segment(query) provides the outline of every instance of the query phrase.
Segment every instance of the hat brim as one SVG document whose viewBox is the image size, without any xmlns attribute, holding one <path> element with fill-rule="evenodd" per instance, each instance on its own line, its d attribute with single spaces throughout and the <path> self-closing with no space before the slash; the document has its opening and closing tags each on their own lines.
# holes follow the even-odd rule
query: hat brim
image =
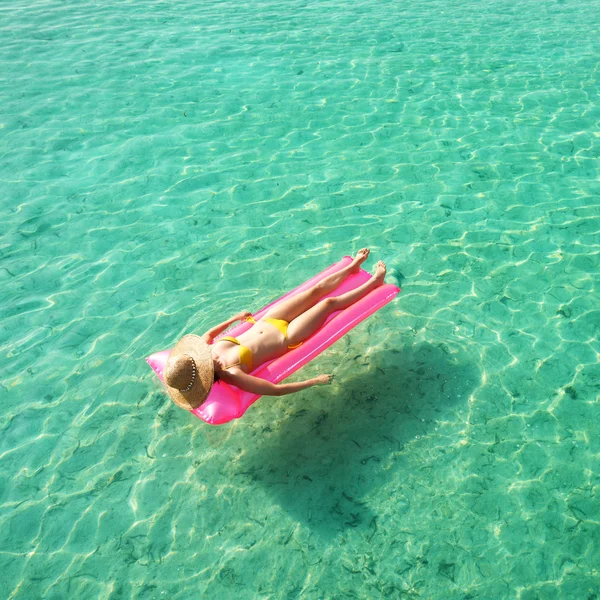
<svg viewBox="0 0 600 600">
<path fill-rule="evenodd" d="M 172 400 L 180 407 L 191 410 L 201 405 L 208 397 L 214 381 L 214 368 L 210 346 L 199 336 L 191 334 L 182 337 L 172 350 L 165 366 L 166 372 L 170 361 L 175 361 L 183 355 L 190 355 L 196 364 L 196 377 L 193 385 L 190 390 L 184 392 L 165 383 L 168 392 Z"/>
</svg>

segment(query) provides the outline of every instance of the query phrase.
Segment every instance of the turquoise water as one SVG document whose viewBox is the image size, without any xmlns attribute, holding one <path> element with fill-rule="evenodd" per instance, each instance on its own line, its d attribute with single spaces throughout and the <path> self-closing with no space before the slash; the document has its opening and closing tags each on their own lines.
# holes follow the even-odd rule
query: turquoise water
<svg viewBox="0 0 600 600">
<path fill-rule="evenodd" d="M 17 1 L 0 7 L 0 182 L 1 413 L 0 424 L 0 597 L 14 599 L 351 599 L 591 599 L 600 597 L 599 255 L 600 251 L 600 3 L 593 1 L 416 0 L 412 2 L 121 2 Z M 172 345 L 183 332 L 201 332 L 235 311 L 255 310 L 345 255 L 368 245 L 372 250 L 369 268 L 381 257 L 403 293 L 293 378 L 335 372 L 335 384 L 286 397 L 262 399 L 238 422 L 214 428 L 170 405 L 143 357 Z"/>
</svg>

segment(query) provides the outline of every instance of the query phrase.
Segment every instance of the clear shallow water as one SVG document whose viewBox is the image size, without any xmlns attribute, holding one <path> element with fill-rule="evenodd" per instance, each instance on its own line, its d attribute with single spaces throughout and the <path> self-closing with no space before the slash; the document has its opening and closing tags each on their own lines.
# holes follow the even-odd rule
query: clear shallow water
<svg viewBox="0 0 600 600">
<path fill-rule="evenodd" d="M 599 8 L 598 2 L 446 2 L 277 3 L 35 3 L 12 2 L 1 9 L 0 172 L 3 193 L 0 247 L 0 346 L 2 366 L 0 434 L 0 562 L 2 598 L 93 598 L 594 598 L 600 594 L 599 289 Z M 404 287 L 399 299 L 355 330 L 302 373 L 336 372 L 336 384 L 286 398 L 263 398 L 238 422 L 214 429 L 170 405 L 142 358 L 171 344 L 185 331 L 201 331 L 231 311 L 256 308 L 365 244 L 388 263 L 390 278 Z"/>
</svg>

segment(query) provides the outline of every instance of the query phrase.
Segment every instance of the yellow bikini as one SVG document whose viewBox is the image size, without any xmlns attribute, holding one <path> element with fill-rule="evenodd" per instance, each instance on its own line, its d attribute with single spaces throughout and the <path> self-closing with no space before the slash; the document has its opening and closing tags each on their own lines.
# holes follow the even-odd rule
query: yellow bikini
<svg viewBox="0 0 600 600">
<path fill-rule="evenodd" d="M 225 336 L 217 341 L 229 341 L 239 346 L 239 361 L 224 368 L 226 370 L 239 365 L 247 365 L 248 372 L 252 371 L 252 354 L 251 350 L 247 347 L 241 344 L 235 337 Z"/>
<path fill-rule="evenodd" d="M 252 372 L 252 351 L 247 347 L 241 344 L 236 338 L 229 336 L 225 336 L 216 341 L 229 341 L 239 346 L 239 361 L 224 368 L 226 370 L 236 366 L 243 365 L 247 366 L 248 372 Z M 287 340 L 287 332 L 289 324 L 286 320 L 270 318 L 265 317 L 262 320 L 269 323 L 278 329 L 284 336 Z M 303 343 L 301 342 L 294 345 L 288 345 L 288 349 L 298 348 Z M 250 316 L 247 321 L 253 324 L 257 322 Z"/>
<path fill-rule="evenodd" d="M 287 341 L 287 332 L 289 324 L 286 320 L 270 318 L 265 317 L 262 320 L 271 324 L 277 328 L 284 336 Z M 288 349 L 292 349 L 301 346 L 302 342 L 294 345 L 288 345 Z M 254 321 L 253 318 L 250 322 Z"/>
</svg>

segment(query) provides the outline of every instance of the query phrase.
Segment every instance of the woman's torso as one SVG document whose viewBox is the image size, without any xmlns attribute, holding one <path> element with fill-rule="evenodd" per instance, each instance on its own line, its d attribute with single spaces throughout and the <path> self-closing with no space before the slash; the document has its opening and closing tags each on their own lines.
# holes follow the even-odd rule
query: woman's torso
<svg viewBox="0 0 600 600">
<path fill-rule="evenodd" d="M 268 362 L 284 354 L 287 350 L 287 341 L 283 333 L 270 323 L 259 320 L 248 330 L 236 338 L 241 346 L 245 346 L 251 352 L 252 370 L 264 363 Z M 213 357 L 219 358 L 226 369 L 240 362 L 240 346 L 230 341 L 217 341 L 213 344 L 212 353 Z M 243 364 L 236 365 L 246 372 L 250 372 L 247 366 Z"/>
</svg>

